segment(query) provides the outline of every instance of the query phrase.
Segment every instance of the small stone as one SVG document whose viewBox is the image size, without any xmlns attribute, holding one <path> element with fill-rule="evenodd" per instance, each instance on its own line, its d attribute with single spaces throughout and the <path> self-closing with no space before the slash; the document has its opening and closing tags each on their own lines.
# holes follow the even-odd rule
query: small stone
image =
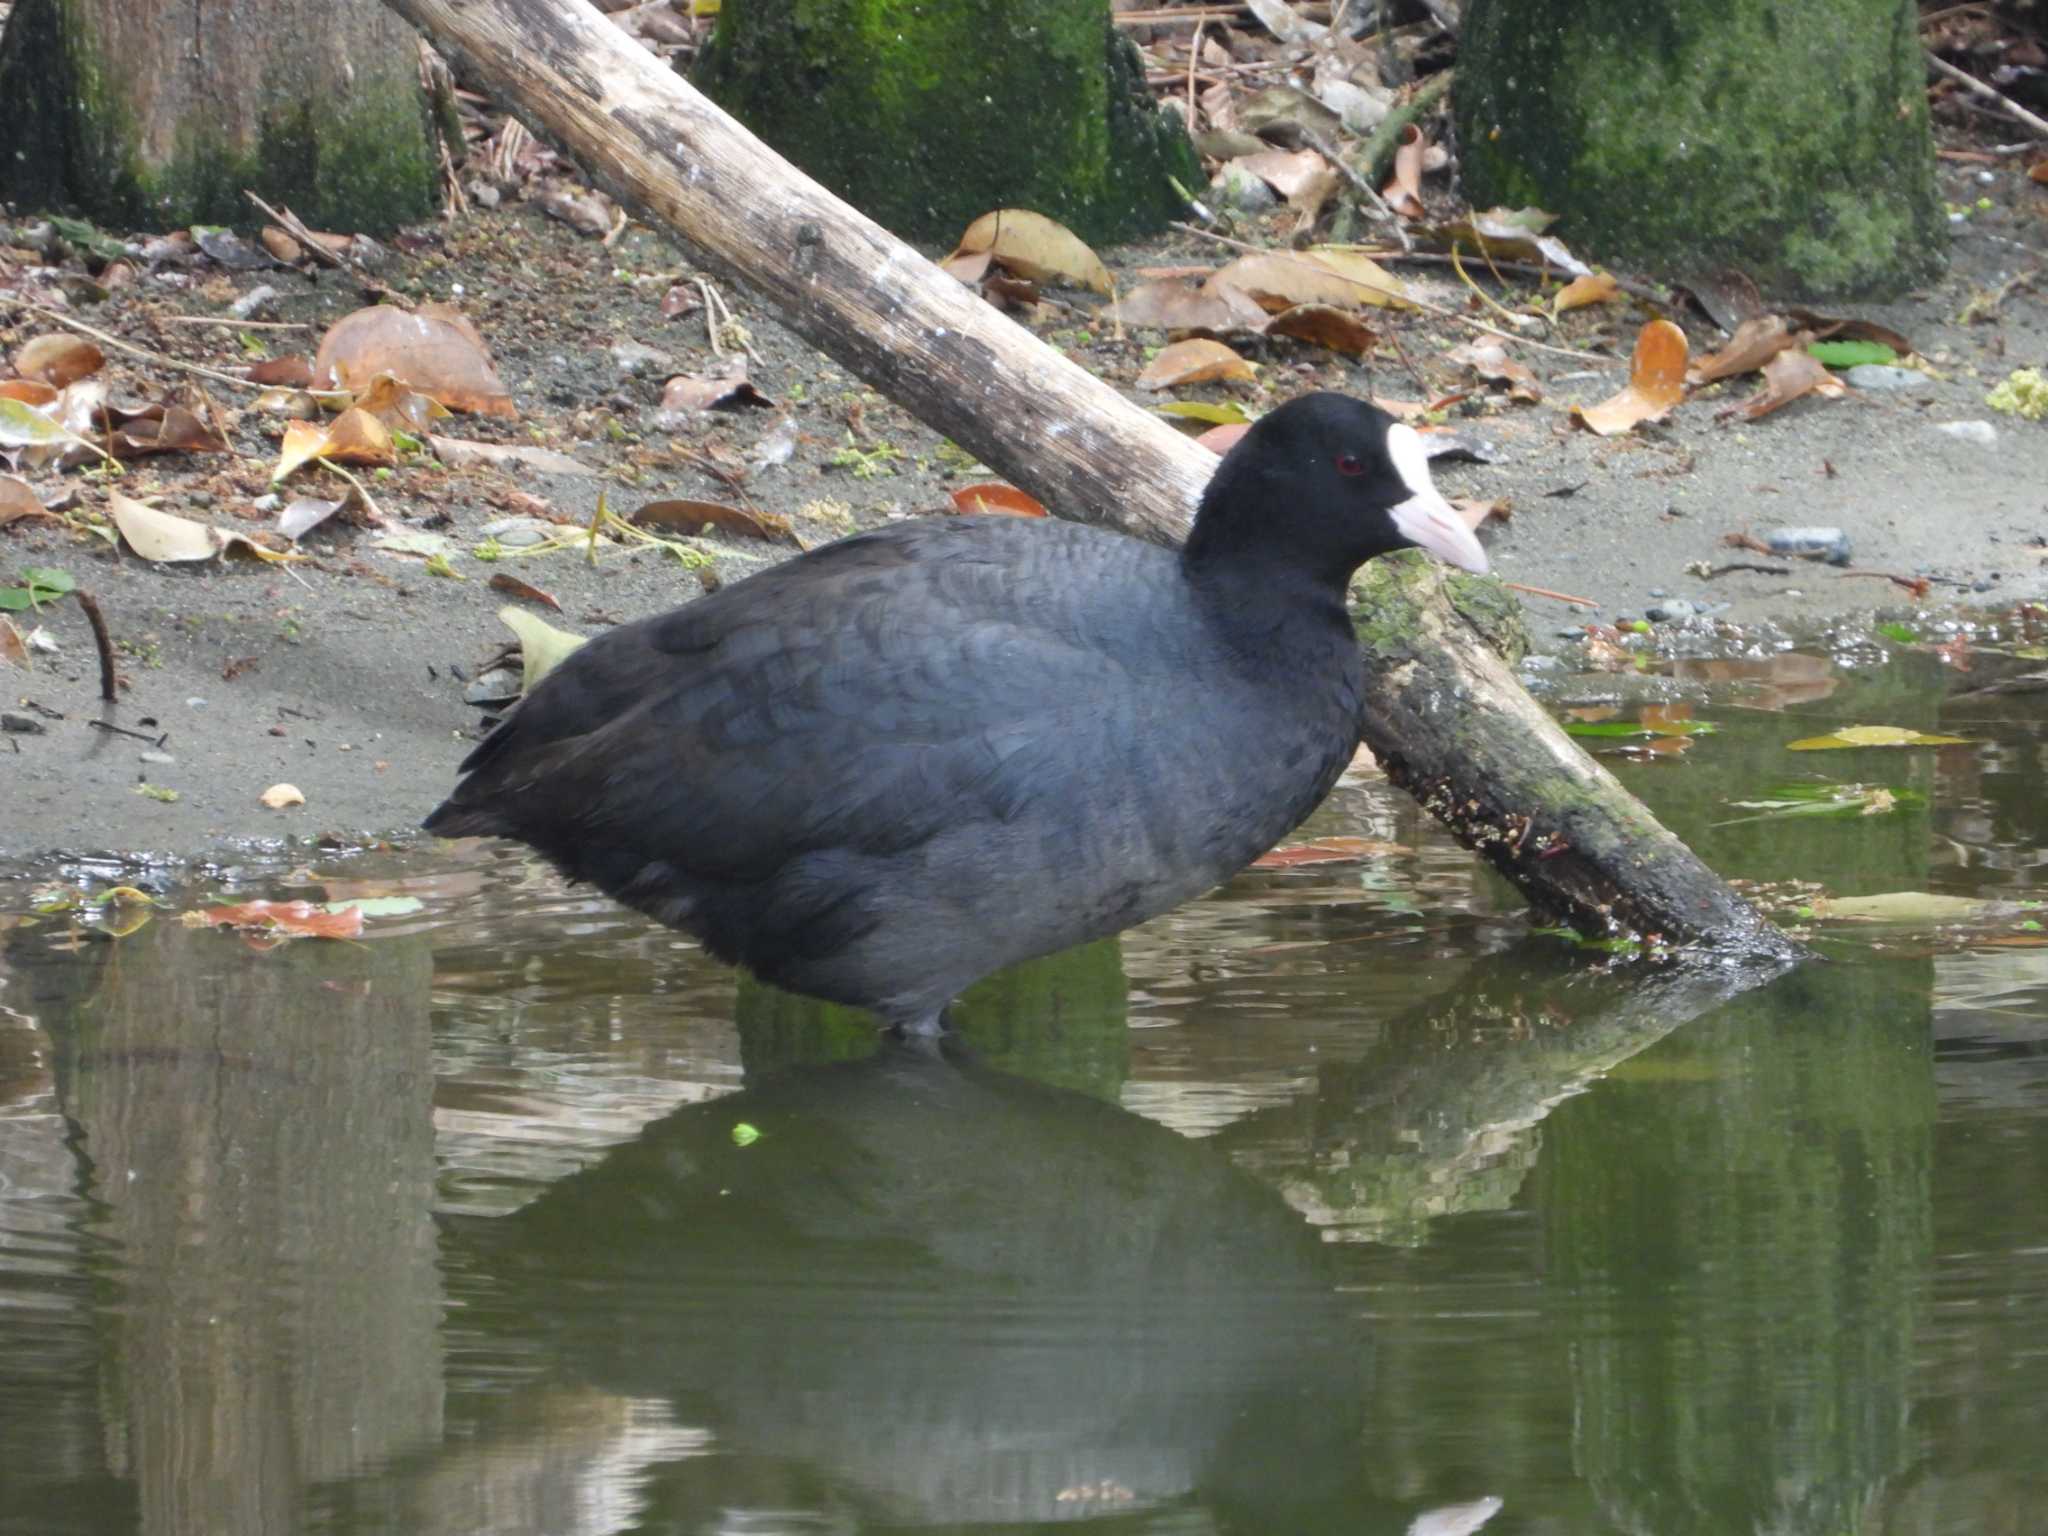
<svg viewBox="0 0 2048 1536">
<path fill-rule="evenodd" d="M 159 750 L 145 750 L 138 754 L 139 761 L 150 764 L 166 765 L 175 763 L 176 759 L 172 754 Z"/>
<path fill-rule="evenodd" d="M 1699 606 L 1693 602 L 1683 599 L 1672 599 L 1665 602 L 1655 604 L 1646 609 L 1645 616 L 1651 623 L 1661 623 L 1693 618 L 1699 615 Z"/>
<path fill-rule="evenodd" d="M 1933 390 L 1934 381 L 1918 370 L 1883 364 L 1860 364 L 1847 369 L 1844 378 L 1850 387 L 1869 391 L 1924 392 Z"/>
<path fill-rule="evenodd" d="M 1981 420 L 1968 420 L 1934 424 L 1936 430 L 1957 439 L 1977 446 L 1988 447 L 1994 446 L 1997 440 L 1997 431 L 1991 422 Z"/>
<path fill-rule="evenodd" d="M 43 723 L 32 717 L 8 712 L 0 712 L 0 732 L 15 734 L 44 734 L 46 729 Z"/>
<path fill-rule="evenodd" d="M 280 782 L 269 787 L 259 797 L 261 804 L 268 808 L 279 809 L 305 805 L 305 796 L 296 786 L 289 783 Z"/>
<path fill-rule="evenodd" d="M 1210 184 L 1210 192 L 1218 203 L 1232 211 L 1248 214 L 1261 214 L 1279 205 L 1280 198 L 1263 179 L 1235 162 L 1229 162 Z"/>
</svg>

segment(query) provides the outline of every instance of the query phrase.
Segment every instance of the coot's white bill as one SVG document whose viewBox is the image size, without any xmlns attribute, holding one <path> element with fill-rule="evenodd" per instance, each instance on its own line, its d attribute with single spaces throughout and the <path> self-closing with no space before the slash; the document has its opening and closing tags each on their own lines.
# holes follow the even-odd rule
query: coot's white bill
<svg viewBox="0 0 2048 1536">
<path fill-rule="evenodd" d="M 1411 493 L 1410 498 L 1388 510 L 1391 519 L 1401 536 L 1446 562 L 1476 574 L 1485 574 L 1489 568 L 1488 556 L 1471 529 L 1436 490 L 1428 470 L 1427 451 L 1418 433 L 1404 424 L 1395 424 L 1388 429 L 1388 457 Z"/>
</svg>

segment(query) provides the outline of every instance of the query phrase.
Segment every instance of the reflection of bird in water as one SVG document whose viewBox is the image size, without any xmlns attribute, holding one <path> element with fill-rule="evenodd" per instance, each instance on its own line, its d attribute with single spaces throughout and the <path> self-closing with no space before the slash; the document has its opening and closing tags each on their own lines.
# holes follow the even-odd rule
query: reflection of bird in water
<svg viewBox="0 0 2048 1536">
<path fill-rule="evenodd" d="M 740 1094 L 678 1112 L 511 1218 L 458 1223 L 475 1256 L 451 1265 L 451 1286 L 482 1270 L 462 1313 L 466 1323 L 530 1333 L 537 1318 L 561 1371 L 624 1397 L 667 1399 L 678 1422 L 708 1428 L 719 1454 L 677 1462 L 656 1478 L 663 1508 L 741 1506 L 764 1491 L 900 1523 L 992 1523 L 1128 1512 L 1192 1500 L 1228 1525 L 1232 1509 L 1259 1522 L 1340 1498 L 1356 1531 L 1363 1377 L 1359 1332 L 1330 1286 L 1315 1235 L 1274 1195 L 1209 1149 L 1100 1101 L 904 1046 L 855 1063 L 794 1070 Z"/>
</svg>

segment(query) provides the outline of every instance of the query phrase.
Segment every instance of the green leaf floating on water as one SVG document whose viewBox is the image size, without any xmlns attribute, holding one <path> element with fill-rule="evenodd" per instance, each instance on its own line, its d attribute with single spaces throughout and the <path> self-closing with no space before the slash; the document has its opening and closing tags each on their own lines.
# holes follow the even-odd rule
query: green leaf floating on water
<svg viewBox="0 0 2048 1536">
<path fill-rule="evenodd" d="M 1811 907 L 1818 918 L 1910 925 L 1983 922 L 2003 918 L 2016 909 L 2013 903 L 1917 891 L 1850 897 L 1816 898 Z"/>
<path fill-rule="evenodd" d="M 735 1145 L 742 1148 L 752 1145 L 760 1139 L 762 1133 L 752 1124 L 745 1122 L 738 1122 L 732 1127 L 731 1137 Z"/>
<path fill-rule="evenodd" d="M 1919 637 L 1911 626 L 1893 621 L 1880 623 L 1875 626 L 1875 632 L 1882 637 L 1904 644 L 1916 644 Z"/>
<path fill-rule="evenodd" d="M 1897 362 L 1898 354 L 1888 344 L 1866 340 L 1829 340 L 1810 343 L 1806 351 L 1826 366 L 1832 368 L 1846 368 L 1864 364 L 1891 364 Z"/>
<path fill-rule="evenodd" d="M 1729 801 L 1732 807 L 1755 811 L 1759 814 L 1718 822 L 1715 827 L 1783 817 L 1826 817 L 1859 819 L 1892 814 L 1900 809 L 1924 805 L 1925 795 L 1909 789 L 1857 783 L 1841 784 L 1791 784 L 1771 787 L 1765 798 Z"/>
<path fill-rule="evenodd" d="M 1969 739 L 1930 734 L 1895 726 L 1859 726 L 1843 727 L 1827 735 L 1800 739 L 1788 744 L 1788 750 L 1804 751 L 1852 748 L 1935 746 L 1970 744 Z"/>
<path fill-rule="evenodd" d="M 1621 721 L 1601 721 L 1597 722 L 1571 721 L 1565 723 L 1565 731 L 1571 736 L 1593 738 L 1664 737 L 1713 733 L 1718 728 L 1711 722 L 1672 718 L 1652 723 Z"/>
</svg>

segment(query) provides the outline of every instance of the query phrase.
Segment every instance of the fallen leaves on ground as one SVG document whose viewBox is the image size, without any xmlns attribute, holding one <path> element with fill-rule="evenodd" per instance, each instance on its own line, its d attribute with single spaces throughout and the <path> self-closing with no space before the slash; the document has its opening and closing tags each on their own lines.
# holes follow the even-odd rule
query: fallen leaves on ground
<svg viewBox="0 0 2048 1536">
<path fill-rule="evenodd" d="M 303 465 L 316 460 L 371 466 L 387 466 L 397 464 L 397 449 L 390 430 L 379 418 L 360 408 L 351 408 L 327 424 L 297 420 L 286 423 L 278 462 L 272 473 L 272 483 L 282 482 Z"/>
<path fill-rule="evenodd" d="M 1017 275 L 1039 282 L 1062 282 L 1110 295 L 1113 286 L 1107 267 L 1090 247 L 1059 222 L 1033 211 L 1022 209 L 998 209 L 982 215 L 969 226 L 949 260 L 985 253 Z"/>
<path fill-rule="evenodd" d="M 742 407 L 775 408 L 777 403 L 759 391 L 747 377 L 747 358 L 742 354 L 733 354 L 712 374 L 671 376 L 664 384 L 660 407 L 663 413 L 679 413 L 737 409 Z"/>
<path fill-rule="evenodd" d="M 693 534 L 709 527 L 744 537 L 796 546 L 800 543 L 788 518 L 775 514 L 758 512 L 727 504 L 686 498 L 669 498 L 643 504 L 625 520 L 637 526 L 664 526 Z"/>
<path fill-rule="evenodd" d="M 359 309 L 337 321 L 324 335 L 311 368 L 316 388 L 365 389 L 379 374 L 387 374 L 454 411 L 511 418 L 518 412 L 498 376 L 486 345 L 469 320 L 451 306 L 427 305 L 410 312 L 386 304 Z"/>
<path fill-rule="evenodd" d="M 16 349 L 14 367 L 21 377 L 61 390 L 77 380 L 95 374 L 104 366 L 105 358 L 99 347 L 82 337 L 66 331 L 35 336 Z"/>
<path fill-rule="evenodd" d="M 1252 382 L 1256 379 L 1256 367 L 1224 343 L 1210 339 L 1194 338 L 1172 344 L 1162 350 L 1138 376 L 1135 382 L 1139 388 L 1156 391 L 1199 382 L 1224 381 Z"/>
<path fill-rule="evenodd" d="M 1696 361 L 1687 371 L 1687 380 L 1695 386 L 1758 370 L 1794 343 L 1794 332 L 1783 315 L 1767 314 L 1742 320 L 1726 345 Z"/>
<path fill-rule="evenodd" d="M 1646 323 L 1640 330 L 1632 359 L 1630 383 L 1621 392 L 1596 405 L 1572 408 L 1573 418 L 1601 436 L 1611 436 L 1626 432 L 1643 422 L 1660 420 L 1683 399 L 1687 345 L 1683 332 L 1670 321 L 1656 320 Z"/>
<path fill-rule="evenodd" d="M 1848 386 L 1828 372 L 1827 367 L 1809 352 L 1788 347 L 1771 358 L 1763 365 L 1764 387 L 1753 396 L 1718 413 L 1719 420 L 1741 419 L 1755 421 L 1809 394 L 1840 398 L 1848 392 Z"/>
<path fill-rule="evenodd" d="M 248 537 L 160 511 L 117 492 L 108 492 L 108 515 L 131 550 L 143 559 L 160 563 L 180 563 L 207 560 L 231 553 L 243 554 L 273 563 L 296 561 L 304 556 L 275 551 Z"/>
<path fill-rule="evenodd" d="M 1552 303 L 1553 315 L 1613 300 L 1622 295 L 1617 281 L 1610 273 L 1594 272 L 1574 279 L 1559 290 Z"/>
<path fill-rule="evenodd" d="M 522 696 L 529 692 L 551 671 L 586 642 L 586 638 L 557 628 L 522 610 L 507 606 L 497 610 L 498 617 L 517 636 L 520 643 L 522 663 Z"/>
</svg>

